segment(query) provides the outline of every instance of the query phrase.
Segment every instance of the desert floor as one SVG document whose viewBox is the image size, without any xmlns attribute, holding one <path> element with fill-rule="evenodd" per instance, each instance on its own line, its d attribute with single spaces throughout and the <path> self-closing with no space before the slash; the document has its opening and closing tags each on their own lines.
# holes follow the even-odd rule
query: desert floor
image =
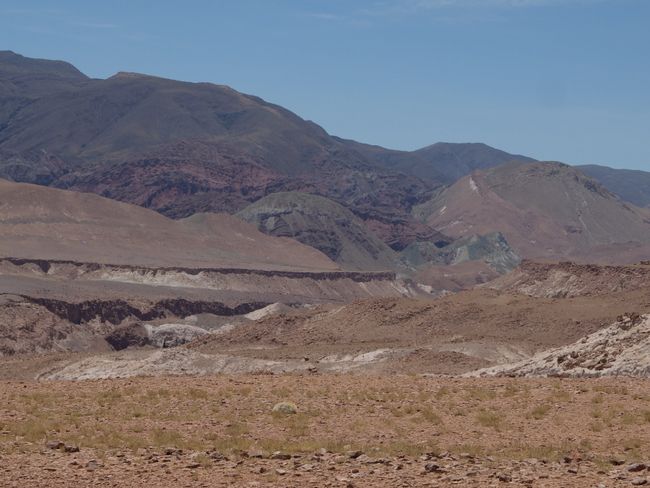
<svg viewBox="0 0 650 488">
<path fill-rule="evenodd" d="M 316 375 L 312 374 L 139 378 L 73 382 L 0 382 L 0 487 L 72 486 L 477 486 L 629 486 L 645 484 L 650 475 L 643 463 L 650 460 L 650 382 L 636 379 L 475 379 L 405 376 Z M 298 413 L 282 414 L 271 411 L 276 403 L 285 401 L 294 403 Z"/>
</svg>

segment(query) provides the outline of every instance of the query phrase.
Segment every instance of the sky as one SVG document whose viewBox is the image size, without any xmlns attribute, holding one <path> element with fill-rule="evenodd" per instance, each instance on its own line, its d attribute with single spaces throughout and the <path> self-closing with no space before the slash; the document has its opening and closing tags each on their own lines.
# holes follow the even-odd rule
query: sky
<svg viewBox="0 0 650 488">
<path fill-rule="evenodd" d="M 119 71 L 133 71 L 189 81 L 207 81 L 226 85 L 283 106 L 324 127 L 330 134 L 396 149 L 412 150 L 437 142 L 481 142 L 515 153 L 573 164 L 597 164 L 650 171 L 650 0 L 168 0 L 54 1 L 0 0 L 0 47 L 28 56 L 69 61 L 89 76 L 103 79 Z"/>
</svg>

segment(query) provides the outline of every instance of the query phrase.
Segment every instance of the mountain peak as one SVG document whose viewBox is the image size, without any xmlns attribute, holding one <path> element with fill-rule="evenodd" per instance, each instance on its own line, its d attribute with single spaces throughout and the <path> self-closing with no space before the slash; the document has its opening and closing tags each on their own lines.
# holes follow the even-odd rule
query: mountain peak
<svg viewBox="0 0 650 488">
<path fill-rule="evenodd" d="M 4 78 L 10 78 L 18 76 L 48 75 L 63 78 L 78 80 L 85 80 L 89 78 L 71 64 L 67 62 L 58 60 L 51 60 L 27 57 L 9 50 L 0 51 L 0 74 Z"/>
</svg>

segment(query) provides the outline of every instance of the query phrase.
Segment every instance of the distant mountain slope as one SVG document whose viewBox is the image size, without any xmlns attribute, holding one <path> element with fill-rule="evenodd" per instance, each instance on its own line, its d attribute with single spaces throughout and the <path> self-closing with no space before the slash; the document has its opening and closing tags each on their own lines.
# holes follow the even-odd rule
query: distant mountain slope
<svg viewBox="0 0 650 488">
<path fill-rule="evenodd" d="M 477 169 L 484 169 L 500 165 L 511 161 L 531 162 L 536 160 L 525 156 L 510 154 L 482 143 L 448 143 L 440 142 L 415 151 L 398 151 L 338 138 L 345 143 L 384 168 L 394 170 L 426 180 L 435 181 L 440 181 L 446 184 L 450 184 Z"/>
<path fill-rule="evenodd" d="M 175 221 L 150 210 L 92 195 L 0 180 L 0 257 L 70 260 L 82 262 L 158 266 L 214 267 L 303 270 L 335 270 L 339 268 L 323 254 L 291 239 L 267 236 L 234 216 L 222 214 L 199 214 L 187 219 Z"/>
<path fill-rule="evenodd" d="M 68 63 L 27 58 L 4 50 L 0 54 L 0 178 L 92 193 L 148 208 L 176 219 L 207 212 L 235 213 L 269 194 L 295 191 L 323 196 L 343 206 L 363 221 L 365 227 L 398 253 L 414 244 L 423 243 L 430 248 L 448 241 L 434 226 L 450 224 L 433 218 L 414 219 L 413 207 L 426 208 L 425 202 L 438 199 L 445 186 L 476 169 L 486 170 L 515 160 L 534 164 L 530 158 L 510 154 L 482 144 L 458 144 L 440 143 L 412 152 L 396 151 L 333 137 L 317 125 L 281 107 L 222 85 L 182 82 L 133 73 L 120 73 L 105 80 L 89 79 Z M 565 222 L 542 231 L 549 235 L 579 226 L 580 212 L 587 212 L 573 202 L 562 216 Z M 616 225 L 603 227 L 594 241 L 606 244 L 624 234 L 637 239 L 633 225 L 620 230 Z M 514 202 L 503 216 L 505 228 L 522 226 L 521 202 Z M 489 234 L 500 229 L 491 228 L 462 236 Z M 540 255 L 553 254 L 553 246 L 536 250 Z M 547 188 L 550 196 L 560 190 L 552 185 Z M 443 193 L 448 196 L 457 190 L 447 189 Z M 505 239 L 514 245 L 510 236 L 504 231 Z M 528 243 L 532 250 L 538 243 Z"/>
<path fill-rule="evenodd" d="M 151 208 L 171 217 L 180 218 L 199 212 L 235 212 L 265 195 L 279 191 L 297 190 L 321 194 L 344 205 L 379 232 L 386 242 L 399 247 L 409 244 L 398 241 L 397 235 L 422 236 L 422 231 L 408 228 L 413 223 L 409 216 L 411 206 L 426 199 L 441 182 L 423 180 L 381 167 L 358 152 L 328 135 L 323 129 L 283 108 L 223 86 L 206 83 L 188 83 L 131 73 L 120 73 L 106 80 L 89 79 L 65 63 L 33 60 L 5 51 L 0 58 L 0 80 L 7 88 L 0 92 L 0 177 L 89 192 Z M 36 79 L 50 90 L 37 89 L 16 81 L 16 74 Z"/>
<path fill-rule="evenodd" d="M 535 160 L 525 156 L 511 154 L 480 143 L 455 144 L 440 142 L 414 152 L 427 162 L 433 162 L 438 173 L 442 175 L 446 182 L 453 182 L 477 169 L 484 169 L 493 167 L 513 161 L 530 162 Z M 418 176 L 426 174 L 426 167 L 418 165 L 408 173 Z"/>
<path fill-rule="evenodd" d="M 417 207 L 414 212 L 417 216 L 446 234 L 456 238 L 498 231 L 503 233 L 516 252 L 525 258 L 534 257 L 563 258 L 568 257 L 588 258 L 592 254 L 610 261 L 636 259 L 650 248 L 650 223 L 642 211 L 621 201 L 602 186 L 573 168 L 559 163 L 512 163 L 487 170 L 475 172 L 463 178 L 425 204 Z"/>
<path fill-rule="evenodd" d="M 363 222 L 344 207 L 323 197 L 296 192 L 280 192 L 265 197 L 252 204 L 236 215 L 254 225 L 261 231 L 274 236 L 292 237 L 301 242 L 317 249 L 344 268 L 349 269 L 387 270 L 394 269 L 399 260 L 397 254 L 375 235 L 364 227 Z"/>
<path fill-rule="evenodd" d="M 62 61 L 56 61 L 28 58 L 17 54 L 11 51 L 0 51 L 0 97 L 15 97 L 19 98 L 36 96 L 57 91 L 63 89 L 70 89 L 88 80 L 86 76 L 70 64 Z M 7 108 L 3 102 L 2 110 Z"/>
<path fill-rule="evenodd" d="M 624 200 L 634 204 L 640 207 L 650 207 L 650 172 L 637 170 L 617 169 L 596 165 L 584 165 L 580 166 L 576 166 L 579 170 L 598 181 L 604 186 L 621 197 Z"/>
</svg>

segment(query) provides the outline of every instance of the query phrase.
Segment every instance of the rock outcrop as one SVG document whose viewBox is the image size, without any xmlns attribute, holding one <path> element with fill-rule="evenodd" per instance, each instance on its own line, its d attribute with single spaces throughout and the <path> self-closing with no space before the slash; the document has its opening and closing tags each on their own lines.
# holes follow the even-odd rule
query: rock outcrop
<svg viewBox="0 0 650 488">
<path fill-rule="evenodd" d="M 553 349 L 537 354 L 531 358 L 516 363 L 489 368 L 470 373 L 469 376 L 507 376 L 528 377 L 546 376 L 572 377 L 629 376 L 650 377 L 650 315 L 640 315 L 635 312 L 620 316 L 618 321 L 609 327 L 587 336 L 570 345 Z"/>
</svg>

